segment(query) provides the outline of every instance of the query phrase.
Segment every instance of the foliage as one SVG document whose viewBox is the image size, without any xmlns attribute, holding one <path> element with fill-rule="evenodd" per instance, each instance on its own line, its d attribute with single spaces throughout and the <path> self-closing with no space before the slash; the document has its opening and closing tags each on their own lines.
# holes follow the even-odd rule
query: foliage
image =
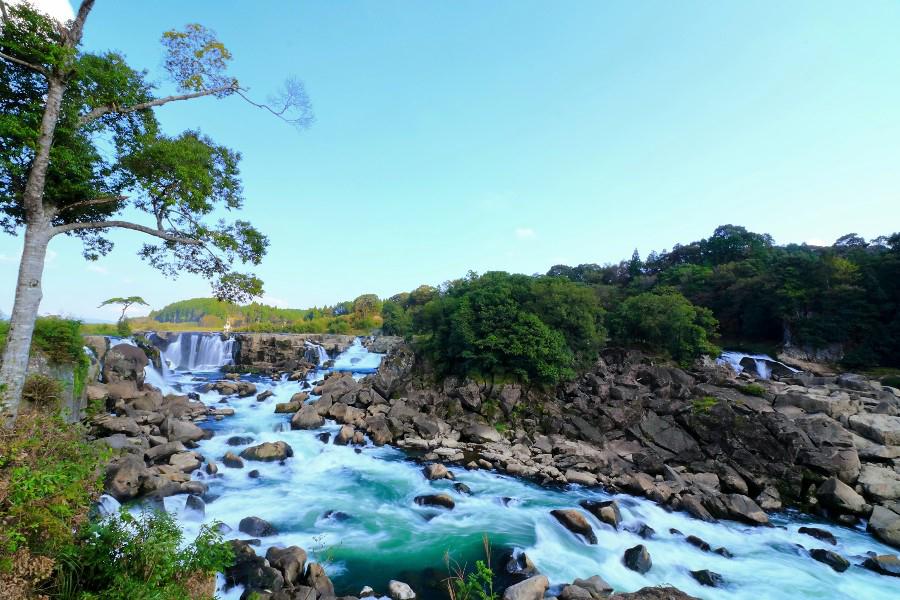
<svg viewBox="0 0 900 600">
<path fill-rule="evenodd" d="M 762 385 L 754 383 L 743 385 L 738 387 L 739 391 L 747 395 L 755 396 L 760 397 L 764 397 L 766 393 L 765 389 Z"/>
<path fill-rule="evenodd" d="M 451 564 L 449 553 L 445 553 L 445 560 L 450 575 L 446 581 L 449 595 L 451 600 L 496 600 L 499 596 L 494 590 L 494 574 L 490 566 L 491 551 L 489 541 L 486 534 L 483 538 L 483 543 L 486 559 L 476 561 L 474 571 L 467 572 L 466 566 L 455 563 Z"/>
<path fill-rule="evenodd" d="M 611 328 L 613 339 L 623 345 L 646 345 L 669 354 L 675 360 L 685 365 L 700 354 L 718 354 L 718 350 L 709 340 L 715 334 L 717 322 L 709 309 L 695 306 L 674 288 L 663 287 L 625 299 L 611 315 Z"/>
<path fill-rule="evenodd" d="M 101 490 L 100 465 L 104 455 L 94 446 L 83 441 L 83 431 L 79 425 L 66 425 L 60 417 L 37 413 L 28 413 L 21 416 L 14 429 L 0 429 L 0 554 L 0 571 L 10 566 L 17 551 L 25 547 L 33 555 L 54 557 L 72 543 L 73 531 L 86 521 L 88 506 Z"/>
<path fill-rule="evenodd" d="M 592 360 L 605 337 L 605 332 L 600 324 L 601 309 L 596 299 L 577 284 L 561 279 L 532 277 L 501 272 L 490 272 L 481 276 L 471 273 L 465 278 L 448 283 L 440 291 L 429 295 L 424 304 L 419 304 L 419 288 L 406 297 L 406 310 L 411 313 L 413 333 L 421 336 L 417 344 L 441 373 L 490 377 L 512 376 L 522 381 L 553 384 L 573 377 L 580 360 Z"/>
<path fill-rule="evenodd" d="M 32 341 L 32 350 L 39 350 L 52 362 L 59 364 L 79 364 L 86 360 L 83 348 L 83 341 L 81 335 L 81 324 L 78 320 L 65 319 L 57 317 L 41 317 L 36 320 Z M 8 331 L 9 323 L 4 321 L 0 321 L 0 346 L 5 345 L 6 336 Z"/>
<path fill-rule="evenodd" d="M 233 559 L 231 546 L 223 541 L 217 530 L 218 523 L 204 525 L 194 542 L 182 547 L 183 535 L 173 517 L 165 512 L 145 512 L 137 517 L 123 511 L 118 515 L 96 522 L 82 532 L 76 566 L 82 590 L 81 600 L 191 600 L 187 586 L 190 579 L 197 574 L 210 575 L 229 566 Z"/>
<path fill-rule="evenodd" d="M 714 406 L 718 404 L 719 400 L 712 396 L 704 396 L 703 398 L 692 400 L 692 409 L 695 414 L 700 414 L 709 412 Z"/>
</svg>

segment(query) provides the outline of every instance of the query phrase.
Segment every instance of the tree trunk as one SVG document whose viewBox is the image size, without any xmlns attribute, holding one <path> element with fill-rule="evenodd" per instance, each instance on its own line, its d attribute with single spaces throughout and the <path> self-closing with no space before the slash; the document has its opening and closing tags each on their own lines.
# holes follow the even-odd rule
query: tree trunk
<svg viewBox="0 0 900 600">
<path fill-rule="evenodd" d="M 11 427 L 15 422 L 17 415 L 27 368 L 33 332 L 42 295 L 41 283 L 48 243 L 51 237 L 49 223 L 28 224 L 25 230 L 23 253 L 20 264 L 14 304 L 10 320 L 9 329 L 0 369 L 0 414 L 6 427 Z"/>
</svg>

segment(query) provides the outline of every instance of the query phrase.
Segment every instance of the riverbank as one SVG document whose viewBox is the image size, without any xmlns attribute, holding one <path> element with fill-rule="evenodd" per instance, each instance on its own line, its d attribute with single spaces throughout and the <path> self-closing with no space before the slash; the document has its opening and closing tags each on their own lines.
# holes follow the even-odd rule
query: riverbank
<svg viewBox="0 0 900 600">
<path fill-rule="evenodd" d="M 574 536 L 549 514 L 551 510 L 578 510 L 606 549 L 628 544 L 613 560 L 621 566 L 623 551 L 643 543 L 649 550 L 654 566 L 648 578 L 668 577 L 657 581 L 685 580 L 684 589 L 697 584 L 685 565 L 696 560 L 694 571 L 708 570 L 720 575 L 713 567 L 725 572 L 726 586 L 740 585 L 741 593 L 753 593 L 753 584 L 732 571 L 746 559 L 746 555 L 737 560 L 693 549 L 686 535 L 694 535 L 717 547 L 718 539 L 722 547 L 733 553 L 735 542 L 742 538 L 759 539 L 759 548 L 749 553 L 765 561 L 765 547 L 785 543 L 789 539 L 807 546 L 818 542 L 802 534 L 793 525 L 783 543 L 769 537 L 773 528 L 756 529 L 735 524 L 710 524 L 708 526 L 680 514 L 648 509 L 619 499 L 619 513 L 624 516 L 617 529 L 579 505 L 582 500 L 600 502 L 615 499 L 607 494 L 580 496 L 580 487 L 560 492 L 553 491 L 566 483 L 594 484 L 589 475 L 610 488 L 651 496 L 661 490 L 677 488 L 667 499 L 653 498 L 674 509 L 676 497 L 684 504 L 686 497 L 699 496 L 698 506 L 715 505 L 721 500 L 727 512 L 709 515 L 724 518 L 738 516 L 749 521 L 761 521 L 762 517 L 753 509 L 749 479 L 753 486 L 762 485 L 767 472 L 752 478 L 737 472 L 748 487 L 745 493 L 730 490 L 741 483 L 726 475 L 719 476 L 703 460 L 686 461 L 670 447 L 682 427 L 676 410 L 671 415 L 656 405 L 643 406 L 651 397 L 658 404 L 677 406 L 688 402 L 693 412 L 695 407 L 688 399 L 692 396 L 677 386 L 687 384 L 670 381 L 666 392 L 664 386 L 655 386 L 647 378 L 647 368 L 654 367 L 644 356 L 637 361 L 616 363 L 604 361 L 611 389 L 604 401 L 596 404 L 611 410 L 619 404 L 638 405 L 637 429 L 623 426 L 620 436 L 606 432 L 601 446 L 584 439 L 585 433 L 576 427 L 582 404 L 574 401 L 585 383 L 577 382 L 569 390 L 563 390 L 563 400 L 570 399 L 559 406 L 534 390 L 519 390 L 518 398 L 510 386 L 498 386 L 495 390 L 465 382 L 448 382 L 441 391 L 420 384 L 425 381 L 417 373 L 412 355 L 401 346 L 380 367 L 377 374 L 358 382 L 352 375 L 332 374 L 311 389 L 302 379 L 309 379 L 312 384 L 325 374 L 319 372 L 319 365 L 305 365 L 307 377 L 295 381 L 268 381 L 266 378 L 242 378 L 243 382 L 221 383 L 197 396 L 204 401 L 168 399 L 164 412 L 173 413 L 168 404 L 196 403 L 195 411 L 203 406 L 208 413 L 183 412 L 182 417 L 205 418 L 210 425 L 203 425 L 198 438 L 184 441 L 186 453 L 193 452 L 186 446 L 195 443 L 206 454 L 206 465 L 186 461 L 185 453 L 179 451 L 161 459 L 158 450 L 152 453 L 157 458 L 143 466 L 151 471 L 137 492 L 158 498 L 185 485 L 209 485 L 207 492 L 195 491 L 201 498 L 219 495 L 204 507 L 207 517 L 224 516 L 238 530 L 237 513 L 242 511 L 240 518 L 257 515 L 248 512 L 265 506 L 265 499 L 299 493 L 298 508 L 313 499 L 303 497 L 325 481 L 331 482 L 327 494 L 317 502 L 323 509 L 310 521 L 308 518 L 301 522 L 286 517 L 262 514 L 280 527 L 317 531 L 354 547 L 353 551 L 334 550 L 340 570 L 334 573 L 335 565 L 325 564 L 337 578 L 338 585 L 346 585 L 341 578 L 341 568 L 358 573 L 366 563 L 374 563 L 373 571 L 384 570 L 371 553 L 355 554 L 363 540 L 357 537 L 361 526 L 378 548 L 381 533 L 394 530 L 378 518 L 386 500 L 393 510 L 407 514 L 419 526 L 410 530 L 432 541 L 439 524 L 448 520 L 453 525 L 459 519 L 490 519 L 482 522 L 485 530 L 500 531 L 498 541 L 506 547 L 531 548 L 527 555 L 550 575 L 559 593 L 566 573 L 572 572 L 572 578 L 596 574 L 626 582 L 625 589 L 637 589 L 645 576 L 638 577 L 625 567 L 581 564 L 581 569 L 596 569 L 592 572 L 570 570 L 573 557 L 582 555 L 590 545 L 584 531 Z M 406 485 L 391 479 L 390 489 L 399 490 L 387 499 L 375 497 L 373 505 L 359 504 L 366 487 L 359 487 L 361 481 L 378 480 L 385 474 L 380 465 L 387 463 L 392 473 L 405 461 L 402 455 L 394 456 L 382 445 L 389 442 L 415 452 L 422 459 L 446 463 L 455 479 L 430 481 L 415 467 L 403 467 L 409 482 Z M 219 457 L 226 455 L 224 446 L 232 436 L 225 433 L 248 432 L 251 437 L 233 448 L 235 455 L 263 441 L 286 442 L 291 447 L 293 457 L 285 458 L 285 465 L 245 463 L 245 470 L 224 467 Z M 840 588 L 848 583 L 877 591 L 885 578 L 874 575 L 864 576 L 860 584 L 861 568 L 839 576 L 827 566 L 814 562 L 810 554 L 793 552 L 798 572 L 811 569 L 811 575 L 826 576 L 816 569 L 821 567 L 840 577 L 833 583 Z M 852 561 L 864 562 L 866 537 L 857 530 L 823 525 L 824 528 L 833 531 L 838 541 L 832 549 L 847 554 Z M 552 487 L 516 487 L 507 494 L 497 493 L 503 488 L 489 471 L 468 471 L 478 465 L 510 474 L 528 476 Z M 670 480 L 665 471 L 655 474 L 644 465 L 652 464 L 634 455 L 666 450 L 673 455 L 664 460 L 663 469 L 668 467 L 682 482 Z M 475 547 L 482 531 L 471 528 L 442 536 L 448 546 Z M 641 465 L 643 470 L 624 471 L 616 476 L 601 472 L 606 464 L 620 464 L 622 461 Z M 429 505 L 431 500 L 422 500 L 424 505 L 412 501 L 419 496 L 449 495 L 455 508 Z M 288 404 L 295 393 L 312 394 L 305 405 L 299 400 L 292 406 L 281 406 L 279 410 L 300 409 L 292 415 L 274 414 L 277 406 Z M 648 515 L 661 519 L 654 528 L 658 532 L 648 541 L 640 537 L 641 526 L 648 524 Z M 186 478 L 186 470 L 194 472 L 196 478 L 208 470 L 211 461 L 216 461 L 215 478 L 203 475 L 204 481 L 172 481 Z M 631 441 L 630 460 L 616 453 L 620 460 L 601 462 L 624 443 Z M 658 428 L 660 432 L 643 442 L 657 419 L 669 422 L 666 417 L 674 417 L 675 428 Z M 353 516 L 350 523 L 321 518 L 328 509 Z M 165 475 L 174 485 L 151 491 L 145 484 Z M 356 474 L 345 484 L 335 488 L 334 474 L 348 472 Z M 262 542 L 263 548 L 286 543 L 284 534 Z M 539 550 L 546 546 L 530 536 L 549 536 L 554 551 Z M 504 432 L 488 426 L 486 414 L 496 422 L 509 424 Z M 415 564 L 415 557 L 423 551 L 413 544 L 406 560 Z M 631 482 L 648 483 L 648 488 L 628 487 L 622 477 L 629 476 Z M 477 491 L 471 497 L 456 489 L 457 482 Z M 183 511 L 186 505 L 176 501 L 165 501 L 174 511 Z M 386 560 L 397 562 L 396 547 L 385 551 Z M 291 432 L 277 430 L 290 419 L 297 428 Z M 681 527 L 659 525 L 675 515 Z M 546 430 L 535 434 L 537 427 L 554 427 L 553 423 L 560 423 L 558 431 Z M 555 554 L 566 558 L 560 565 L 548 558 Z M 308 536 L 302 545 L 309 551 L 315 544 Z M 868 546 L 883 553 L 888 551 L 869 541 Z M 720 480 L 717 485 L 704 473 L 712 473 Z M 245 473 L 255 470 L 261 476 L 253 479 Z M 350 502 L 343 510 L 339 506 L 342 497 Z M 678 529 L 686 532 L 681 538 L 669 529 Z M 735 409 L 741 402 L 723 402 Z M 325 444 L 319 438 L 328 433 L 329 443 Z M 694 392 L 699 385 L 714 385 L 693 381 Z M 134 410 L 134 399 L 123 404 Z M 170 467 L 181 464 L 180 475 Z M 329 426 L 326 418 L 342 424 Z M 159 432 L 173 430 L 167 423 Z M 734 528 L 735 536 L 721 534 Z M 378 464 L 369 472 L 369 461 Z M 259 403 L 256 398 L 272 392 Z M 340 439 L 348 446 L 331 443 Z M 211 429 L 217 435 L 207 440 Z M 278 481 L 286 482 L 284 488 L 278 487 Z M 190 376 L 179 385 L 188 385 Z M 702 463 L 704 471 L 694 468 Z M 772 518 L 782 528 L 782 521 Z M 722 390 L 733 389 L 719 384 Z M 268 490 L 267 482 L 276 486 Z"/>
</svg>

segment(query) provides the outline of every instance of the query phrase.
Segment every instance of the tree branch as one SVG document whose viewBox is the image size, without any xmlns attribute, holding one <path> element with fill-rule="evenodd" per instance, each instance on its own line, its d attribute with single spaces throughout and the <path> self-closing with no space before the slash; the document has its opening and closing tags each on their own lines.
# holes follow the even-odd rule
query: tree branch
<svg viewBox="0 0 900 600">
<path fill-rule="evenodd" d="M 2 19 L 4 24 L 9 22 L 9 17 L 7 8 L 5 2 L 2 0 L 0 0 L 0 15 L 2 15 Z"/>
<path fill-rule="evenodd" d="M 79 117 L 79 124 L 84 125 L 108 113 L 125 114 L 148 109 L 176 101 L 182 101 L 235 90 L 237 89 L 233 83 L 228 85 L 193 93 L 178 95 L 173 95 L 126 107 L 120 107 L 114 104 L 97 107 Z"/>
<path fill-rule="evenodd" d="M 84 24 L 89 14 L 93 7 L 95 0 L 82 0 L 71 27 L 69 29 L 66 36 L 71 47 L 77 46 L 81 41 Z"/>
<path fill-rule="evenodd" d="M 138 231 L 168 241 L 189 245 L 203 245 L 201 241 L 191 238 L 181 236 L 175 233 L 153 228 L 138 224 L 125 221 L 96 221 L 92 222 L 80 222 L 72 223 L 56 226 L 51 229 L 51 237 L 59 234 L 78 230 L 91 229 L 99 229 L 120 228 Z"/>
<path fill-rule="evenodd" d="M 10 62 L 24 67 L 39 73 L 46 77 L 50 75 L 43 66 L 31 63 L 14 57 L 0 51 L 0 58 Z"/>
<path fill-rule="evenodd" d="M 58 209 L 58 212 L 66 211 L 75 208 L 80 208 L 92 206 L 108 204 L 112 202 L 119 202 L 127 199 L 127 196 L 119 195 L 117 196 L 108 196 L 75 202 L 67 205 Z"/>
</svg>

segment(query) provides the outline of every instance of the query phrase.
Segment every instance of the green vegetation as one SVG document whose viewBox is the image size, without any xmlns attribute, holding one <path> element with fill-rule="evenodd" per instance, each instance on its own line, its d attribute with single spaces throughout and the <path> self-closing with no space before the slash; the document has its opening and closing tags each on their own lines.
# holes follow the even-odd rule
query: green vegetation
<svg viewBox="0 0 900 600">
<path fill-rule="evenodd" d="M 844 365 L 850 368 L 865 366 L 900 366 L 900 232 L 868 241 L 854 234 L 845 235 L 828 248 L 791 244 L 777 247 L 769 235 L 751 232 L 740 226 L 722 225 L 710 237 L 685 245 L 676 245 L 671 251 L 651 252 L 643 262 L 636 254 L 630 260 L 608 265 L 584 264 L 573 267 L 558 264 L 549 273 L 591 286 L 611 310 L 629 298 L 666 287 L 675 289 L 694 305 L 709 310 L 718 323 L 722 337 L 772 345 L 789 341 L 796 345 L 820 348 L 839 343 L 844 349 Z"/>
<path fill-rule="evenodd" d="M 474 571 L 467 572 L 466 566 L 455 563 L 451 564 L 449 552 L 445 553 L 444 559 L 448 569 L 449 575 L 447 582 L 448 592 L 451 600 L 496 600 L 499 596 L 494 590 L 494 574 L 490 565 L 491 550 L 487 534 L 483 538 L 484 552 L 487 559 L 476 561 Z"/>
<path fill-rule="evenodd" d="M 183 534 L 172 516 L 165 512 L 147 512 L 135 517 L 124 511 L 117 516 L 93 524 L 82 531 L 76 562 L 71 572 L 81 588 L 80 600 L 190 600 L 213 597 L 215 589 L 212 579 L 215 572 L 224 570 L 233 560 L 231 545 L 225 542 L 217 531 L 218 523 L 201 526 L 199 537 L 183 548 Z"/>
<path fill-rule="evenodd" d="M 471 273 L 466 278 L 447 283 L 440 291 L 417 289 L 409 294 L 391 299 L 390 311 L 402 308 L 411 322 L 419 350 L 429 357 L 439 373 L 491 377 L 514 377 L 522 381 L 551 384 L 573 377 L 577 368 L 593 361 L 606 336 L 602 323 L 603 312 L 598 300 L 589 290 L 578 284 L 559 279 L 531 277 L 491 271 L 481 276 Z M 398 326 L 395 318 L 391 327 Z"/>
<path fill-rule="evenodd" d="M 718 404 L 719 400 L 712 396 L 704 396 L 703 398 L 692 400 L 692 409 L 695 414 L 699 414 L 708 413 L 714 406 Z"/>
<path fill-rule="evenodd" d="M 213 590 L 208 588 L 211 574 L 224 568 L 231 560 L 231 547 L 223 542 L 213 526 L 203 529 L 198 539 L 182 548 L 182 535 L 171 517 L 164 513 L 145 514 L 138 518 L 125 514 L 102 522 L 90 523 L 89 508 L 102 490 L 102 466 L 110 454 L 84 441 L 83 426 L 65 424 L 61 418 L 36 412 L 21 413 L 13 429 L 0 428 L 0 596 L 7 598 L 46 597 L 85 600 L 162 600 L 212 597 Z"/>
<path fill-rule="evenodd" d="M 141 296 L 132 296 L 128 297 L 114 297 L 106 300 L 101 303 L 98 308 L 109 305 L 120 305 L 122 309 L 121 313 L 116 325 L 117 334 L 121 337 L 126 337 L 131 335 L 131 330 L 126 317 L 126 313 L 129 307 L 137 305 L 148 306 L 147 302 Z"/>
<path fill-rule="evenodd" d="M 681 364 L 689 364 L 693 358 L 701 354 L 716 355 L 721 351 L 708 340 L 716 331 L 717 322 L 709 309 L 695 306 L 673 287 L 659 287 L 650 292 L 645 292 L 625 299 L 610 316 L 610 327 L 614 340 L 623 345 L 637 345 L 646 346 L 657 351 L 663 351 Z"/>
<path fill-rule="evenodd" d="M 766 389 L 760 384 L 751 383 L 746 385 L 738 386 L 738 390 L 747 395 L 755 396 L 760 397 L 764 397 L 766 393 Z"/>
<path fill-rule="evenodd" d="M 353 300 L 322 308 L 296 309 L 274 307 L 256 302 L 242 306 L 209 298 L 190 299 L 173 303 L 157 311 L 152 311 L 147 319 L 136 318 L 129 321 L 136 328 L 159 330 L 200 329 L 221 330 L 227 322 L 233 331 L 304 333 L 328 333 L 362 335 L 368 334 L 382 326 L 382 302 L 375 294 L 364 294 Z"/>
</svg>

